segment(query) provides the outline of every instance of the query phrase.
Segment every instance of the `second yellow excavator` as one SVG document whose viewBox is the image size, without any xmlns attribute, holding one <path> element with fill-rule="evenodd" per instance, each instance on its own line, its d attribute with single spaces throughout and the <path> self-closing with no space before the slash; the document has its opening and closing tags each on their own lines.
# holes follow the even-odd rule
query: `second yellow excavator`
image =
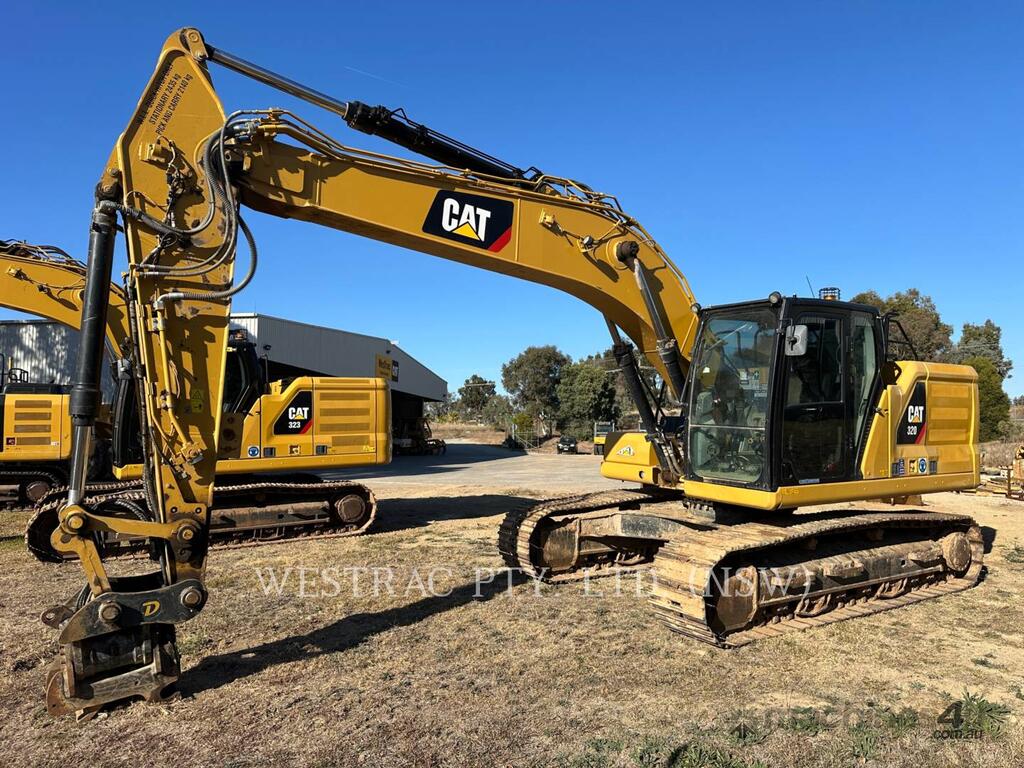
<svg viewBox="0 0 1024 768">
<path fill-rule="evenodd" d="M 58 629 L 62 652 L 47 681 L 48 712 L 85 711 L 131 695 L 157 700 L 180 673 L 174 626 L 195 616 L 207 602 L 204 574 L 218 445 L 230 298 L 247 285 L 258 256 L 242 208 L 311 222 L 561 289 L 592 305 L 603 315 L 641 420 L 641 431 L 608 435 L 602 473 L 637 487 L 553 501 L 505 518 L 498 547 L 509 566 L 552 581 L 576 576 L 587 569 L 652 563 L 658 580 L 651 600 L 657 616 L 678 633 L 723 648 L 967 589 L 980 578 L 984 540 L 969 515 L 889 507 L 794 514 L 799 507 L 973 487 L 978 481 L 978 398 L 975 372 L 966 367 L 896 359 L 890 353 L 891 319 L 864 305 L 770 294 L 764 299 L 708 308 L 698 306 L 683 276 L 646 230 L 612 198 L 578 182 L 509 164 L 410 120 L 404 112 L 334 99 L 208 44 L 196 29 L 181 29 L 168 38 L 149 84 L 100 177 L 92 218 L 79 365 L 71 395 L 74 449 L 67 503 L 45 531 L 54 550 L 78 555 L 89 585 L 80 597 L 48 610 L 43 620 Z M 83 499 L 85 460 L 98 407 L 97 383 L 117 218 L 123 223 L 129 264 L 127 301 L 154 515 L 146 521 L 111 517 Z M 431 159 L 431 164 L 355 149 L 280 109 L 223 112 L 209 70 L 212 63 L 227 67 L 332 112 L 348 125 Z M 109 576 L 91 536 L 105 530 L 150 537 L 162 551 L 159 571 L 127 581 Z M 652 392 L 638 373 L 633 343 L 665 382 L 661 393 Z M 234 255 L 240 239 L 250 245 L 247 275 L 234 280 Z"/>
<path fill-rule="evenodd" d="M 314 472 L 387 463 L 390 459 L 389 389 L 384 379 L 305 377 L 268 383 L 252 343 L 237 334 L 228 343 L 225 367 L 223 411 L 217 464 L 219 504 L 210 528 L 215 543 L 260 543 L 316 534 L 353 535 L 366 531 L 374 520 L 377 505 L 370 489 L 356 482 L 324 482 Z M 71 450 L 68 392 L 61 386 L 20 382 L 6 384 L 0 394 L 2 444 L 0 448 L 0 483 L 13 487 L 15 500 L 39 507 L 38 516 L 55 517 L 67 480 L 67 463 Z M 112 405 L 97 422 L 92 477 L 86 496 L 107 510 L 136 513 L 144 500 L 134 377 L 130 377 L 128 311 L 123 290 L 112 284 L 106 322 L 106 345 L 112 359 L 117 385 Z M 57 248 L 0 240 L 0 306 L 44 317 L 77 329 L 80 325 L 85 266 Z M 110 556 L 146 543 L 137 539 L 111 536 L 104 539 L 103 552 Z M 55 559 L 47 543 L 28 538 L 30 550 L 42 559 Z M 111 470 L 119 482 L 102 481 Z"/>
</svg>

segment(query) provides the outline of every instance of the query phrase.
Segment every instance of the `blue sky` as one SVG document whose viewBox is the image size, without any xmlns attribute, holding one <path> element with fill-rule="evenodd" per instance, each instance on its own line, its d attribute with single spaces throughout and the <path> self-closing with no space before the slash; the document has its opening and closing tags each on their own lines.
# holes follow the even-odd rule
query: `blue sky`
<svg viewBox="0 0 1024 768">
<path fill-rule="evenodd" d="M 211 43 L 340 98 L 405 107 L 413 118 L 523 167 L 533 165 L 617 195 L 682 268 L 703 305 L 761 297 L 773 290 L 806 294 L 808 286 L 838 285 L 847 297 L 870 287 L 884 294 L 914 286 L 933 297 L 948 323 L 994 321 L 1004 328 L 1004 348 L 1019 368 L 1006 389 L 1024 394 L 1024 265 L 1024 5 L 1010 2 L 891 2 L 545 3 L 172 3 L 121 14 L 90 3 L 9 3 L 1 13 L 7 34 L 0 52 L 5 101 L 1 237 L 51 243 L 84 256 L 93 186 L 149 75 L 165 36 L 180 25 L 198 26 Z M 607 347 L 606 331 L 596 310 L 555 291 L 318 227 L 250 213 L 247 217 L 261 248 L 260 272 L 234 307 L 390 337 L 457 387 L 471 372 L 497 379 L 501 364 L 530 344 L 553 343 L 575 357 Z M 338 118 L 215 67 L 214 81 L 227 108 L 288 106 L 346 142 L 381 150 L 385 146 L 348 130 Z"/>
</svg>

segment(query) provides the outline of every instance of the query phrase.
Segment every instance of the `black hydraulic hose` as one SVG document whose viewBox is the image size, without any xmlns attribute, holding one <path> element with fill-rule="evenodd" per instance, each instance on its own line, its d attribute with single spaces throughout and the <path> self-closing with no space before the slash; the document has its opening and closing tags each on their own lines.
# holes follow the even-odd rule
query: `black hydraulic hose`
<svg viewBox="0 0 1024 768">
<path fill-rule="evenodd" d="M 229 298 L 244 289 L 251 281 L 256 271 L 258 260 L 257 248 L 252 234 L 244 220 L 237 215 L 237 223 L 248 241 L 251 256 L 248 272 L 240 282 L 222 290 L 206 292 L 186 291 L 176 291 L 163 294 L 154 301 L 158 306 L 167 301 L 194 300 L 220 300 Z"/>
</svg>

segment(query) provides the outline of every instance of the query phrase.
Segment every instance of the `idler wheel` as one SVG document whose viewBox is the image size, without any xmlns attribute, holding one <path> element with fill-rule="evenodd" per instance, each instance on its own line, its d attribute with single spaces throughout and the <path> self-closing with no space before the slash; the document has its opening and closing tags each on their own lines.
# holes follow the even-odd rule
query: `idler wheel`
<svg viewBox="0 0 1024 768">
<path fill-rule="evenodd" d="M 966 533 L 959 532 L 948 535 L 942 539 L 942 553 L 948 569 L 960 576 L 967 571 L 972 561 L 971 545 Z"/>
<path fill-rule="evenodd" d="M 367 506 L 365 502 L 360 496 L 353 494 L 349 494 L 335 501 L 334 506 L 336 512 L 342 521 L 349 524 L 353 524 L 361 520 L 365 515 Z"/>
</svg>

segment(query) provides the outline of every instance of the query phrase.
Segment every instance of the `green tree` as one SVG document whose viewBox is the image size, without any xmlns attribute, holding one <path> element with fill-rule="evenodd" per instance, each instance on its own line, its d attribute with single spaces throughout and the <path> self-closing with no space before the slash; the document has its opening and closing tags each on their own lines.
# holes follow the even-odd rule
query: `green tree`
<svg viewBox="0 0 1024 768">
<path fill-rule="evenodd" d="M 528 411 L 520 411 L 513 416 L 512 422 L 517 431 L 516 434 L 520 442 L 527 442 L 532 440 L 535 434 L 535 418 Z"/>
<path fill-rule="evenodd" d="M 963 360 L 964 364 L 972 366 L 978 373 L 980 424 L 980 440 L 984 442 L 995 440 L 1002 436 L 1001 430 L 1004 424 L 1009 422 L 1010 412 L 1010 401 L 1002 386 L 1003 380 L 991 358 L 978 356 Z"/>
<path fill-rule="evenodd" d="M 482 418 L 489 424 L 498 429 L 502 429 L 506 428 L 509 420 L 513 414 L 513 409 L 509 398 L 502 395 L 495 394 L 488 401 L 484 407 L 482 413 Z"/>
<path fill-rule="evenodd" d="M 616 400 L 614 378 L 607 369 L 590 363 L 581 362 L 565 366 L 561 372 L 561 379 L 556 389 L 559 402 L 558 420 L 563 432 L 579 439 L 589 439 L 592 435 L 593 421 L 614 421 L 619 419 L 620 413 Z"/>
<path fill-rule="evenodd" d="M 571 363 L 571 358 L 552 345 L 545 346 L 531 346 L 502 366 L 502 382 L 505 389 L 509 394 L 515 408 L 528 412 L 532 417 L 547 420 L 554 419 L 558 412 L 558 404 L 557 388 L 563 368 Z"/>
<path fill-rule="evenodd" d="M 906 331 L 921 360 L 941 361 L 949 359 L 954 347 L 951 338 L 953 327 L 941 321 L 941 317 L 931 297 L 921 294 L 917 289 L 911 288 L 904 292 L 897 292 L 884 299 L 875 291 L 865 291 L 853 297 L 852 302 L 867 304 L 876 307 L 883 312 L 896 312 L 899 316 L 899 322 Z"/>
<path fill-rule="evenodd" d="M 982 324 L 965 323 L 962 328 L 962 332 L 956 348 L 957 356 L 961 359 L 977 357 L 985 357 L 992 361 L 999 376 L 1003 379 L 1009 378 L 1013 365 L 1012 361 L 1005 357 L 1001 344 L 1001 328 L 989 319 Z"/>
<path fill-rule="evenodd" d="M 620 421 L 625 414 L 636 414 L 636 407 L 625 381 L 624 375 L 620 372 L 616 372 L 613 378 L 617 407 Z M 588 356 L 579 362 L 592 365 L 607 371 L 618 371 L 618 365 L 610 347 L 601 352 Z M 657 393 L 660 385 L 660 380 L 655 370 L 646 359 L 640 356 L 637 360 L 641 375 L 646 381 L 652 392 Z M 620 427 L 626 427 L 626 424 L 619 424 Z"/>
<path fill-rule="evenodd" d="M 458 391 L 460 406 L 463 415 L 471 418 L 475 418 L 481 415 L 489 400 L 496 395 L 494 383 L 487 380 L 477 374 L 473 374 L 465 380 L 464 384 Z"/>
</svg>

